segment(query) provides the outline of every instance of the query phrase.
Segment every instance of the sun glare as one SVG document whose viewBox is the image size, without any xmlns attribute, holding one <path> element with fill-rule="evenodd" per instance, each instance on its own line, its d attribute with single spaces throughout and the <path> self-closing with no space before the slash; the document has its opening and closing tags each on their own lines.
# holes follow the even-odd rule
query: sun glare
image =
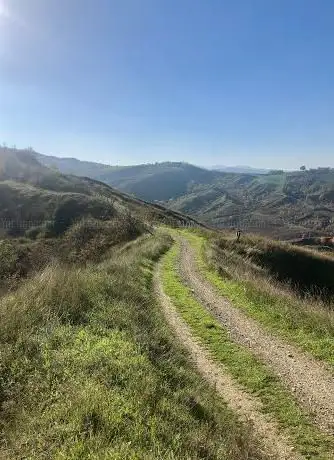
<svg viewBox="0 0 334 460">
<path fill-rule="evenodd" d="M 0 19 L 6 19 L 10 18 L 10 15 L 9 10 L 4 0 L 0 0 Z"/>
</svg>

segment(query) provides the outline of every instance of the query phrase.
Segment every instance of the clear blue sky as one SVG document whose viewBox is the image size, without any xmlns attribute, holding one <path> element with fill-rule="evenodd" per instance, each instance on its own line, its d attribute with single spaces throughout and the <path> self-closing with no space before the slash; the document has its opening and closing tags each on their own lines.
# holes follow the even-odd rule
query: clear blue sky
<svg viewBox="0 0 334 460">
<path fill-rule="evenodd" d="M 0 0 L 0 140 L 21 147 L 31 145 L 39 152 L 115 164 L 129 164 L 168 160 L 182 160 L 203 165 L 221 164 L 226 165 L 246 164 L 254 166 L 292 168 L 305 164 L 309 166 L 334 166 L 334 0 Z"/>
</svg>

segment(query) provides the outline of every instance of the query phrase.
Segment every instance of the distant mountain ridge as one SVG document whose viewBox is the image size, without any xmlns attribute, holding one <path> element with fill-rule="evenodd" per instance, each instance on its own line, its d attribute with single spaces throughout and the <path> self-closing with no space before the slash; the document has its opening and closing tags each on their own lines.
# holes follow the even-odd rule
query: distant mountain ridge
<svg viewBox="0 0 334 460">
<path fill-rule="evenodd" d="M 44 165 L 57 167 L 61 172 L 89 176 L 147 201 L 158 201 L 176 211 L 191 215 L 210 225 L 219 227 L 234 226 L 241 226 L 247 229 L 276 236 L 293 237 L 310 232 L 316 235 L 330 234 L 334 232 L 334 168 L 322 168 L 293 172 L 273 171 L 263 174 L 248 171 L 247 173 L 226 172 L 205 169 L 183 162 L 169 162 L 121 167 L 114 167 L 91 162 L 82 162 L 78 160 L 52 157 L 36 154 L 36 156 Z"/>
<path fill-rule="evenodd" d="M 251 167 L 246 165 L 226 166 L 220 165 L 216 165 L 209 168 L 211 170 L 224 172 L 228 172 L 246 174 L 266 174 L 270 172 L 270 169 L 259 168 Z"/>
<path fill-rule="evenodd" d="M 99 163 L 86 161 L 82 161 L 74 158 L 64 158 L 53 156 L 44 155 L 36 152 L 33 152 L 37 160 L 42 164 L 50 168 L 56 168 L 61 172 L 65 174 L 72 174 L 80 176 L 96 177 L 103 173 L 119 168 L 115 167 L 106 165 Z"/>
<path fill-rule="evenodd" d="M 143 199 L 151 201 L 166 201 L 173 197 L 181 196 L 188 191 L 189 183 L 209 183 L 222 174 L 217 171 L 210 171 L 187 163 L 179 162 L 168 162 L 136 165 L 132 166 L 112 166 L 91 162 L 82 161 L 70 158 L 59 158 L 35 153 L 36 157 L 41 164 L 50 167 L 54 167 L 64 174 L 73 174 L 90 177 L 99 180 L 119 189 L 135 195 Z"/>
<path fill-rule="evenodd" d="M 63 158 L 35 153 L 38 160 L 43 164 L 49 167 L 55 166 L 64 173 L 80 175 L 87 175 L 87 171 L 92 175 L 97 175 L 101 174 L 104 175 L 112 171 L 120 171 L 121 169 L 130 168 L 141 166 L 150 166 L 148 164 L 129 166 L 113 166 L 94 162 L 84 161 L 73 158 Z M 199 167 L 200 169 L 204 169 L 212 171 L 225 172 L 252 174 L 266 174 L 270 172 L 270 169 L 252 167 L 245 165 L 228 166 L 220 165 L 215 165 L 206 168 L 204 167 Z"/>
</svg>

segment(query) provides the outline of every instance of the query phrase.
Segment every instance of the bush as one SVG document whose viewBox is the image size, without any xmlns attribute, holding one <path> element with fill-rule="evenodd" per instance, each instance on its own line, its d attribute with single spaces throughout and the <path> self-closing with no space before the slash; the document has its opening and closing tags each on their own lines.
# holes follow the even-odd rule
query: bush
<svg viewBox="0 0 334 460">
<path fill-rule="evenodd" d="M 109 219 L 115 217 L 116 213 L 113 207 L 110 203 L 106 204 L 104 200 L 93 199 L 86 197 L 77 198 L 70 197 L 72 198 L 65 198 L 58 206 L 54 214 L 54 222 L 53 227 L 54 235 L 58 236 L 64 233 L 73 224 L 83 218 L 91 218 L 103 220 Z"/>
<path fill-rule="evenodd" d="M 88 260 L 98 261 L 112 246 L 135 239 L 147 230 L 143 223 L 129 215 L 115 217 L 113 220 L 104 221 L 93 219 L 85 219 L 73 225 L 66 233 L 64 239 L 64 253 L 67 253 L 67 260 L 73 262 L 85 262 Z"/>
<path fill-rule="evenodd" d="M 14 274 L 17 268 L 18 253 L 17 249 L 14 244 L 10 241 L 6 240 L 2 240 L 0 243 L 0 279 L 5 279 L 9 277 Z"/>
</svg>

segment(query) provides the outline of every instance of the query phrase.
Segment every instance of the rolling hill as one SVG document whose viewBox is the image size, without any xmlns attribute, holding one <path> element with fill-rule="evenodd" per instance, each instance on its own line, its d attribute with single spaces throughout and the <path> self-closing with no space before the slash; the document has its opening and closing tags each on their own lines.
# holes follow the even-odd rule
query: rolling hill
<svg viewBox="0 0 334 460">
<path fill-rule="evenodd" d="M 246 165 L 229 166 L 219 165 L 215 165 L 211 167 L 208 169 L 215 170 L 225 172 L 241 173 L 252 174 L 266 174 L 270 172 L 270 170 L 268 169 L 260 168 L 256 168 L 250 167 Z"/>
<path fill-rule="evenodd" d="M 241 227 L 248 230 L 285 238 L 293 238 L 309 232 L 315 235 L 331 234 L 334 230 L 333 216 L 334 212 L 334 169 L 326 168 L 292 172 L 274 171 L 264 174 L 226 172 L 207 170 L 185 163 L 161 163 L 122 167 L 114 167 L 70 159 L 60 159 L 39 155 L 38 157 L 44 165 L 54 165 L 62 172 L 74 172 L 92 177 L 145 200 L 160 201 L 172 210 L 188 214 L 200 219 L 207 224 L 218 227 Z"/>
<path fill-rule="evenodd" d="M 152 223 L 156 222 L 177 225 L 181 224 L 198 225 L 193 219 L 157 204 L 152 204 L 120 192 L 103 183 L 91 178 L 63 174 L 38 162 L 33 152 L 1 148 L 0 153 L 0 219 L 17 222 L 27 222 L 52 221 L 56 218 L 66 220 L 67 212 L 72 220 L 90 216 L 97 219 L 105 220 L 115 216 L 131 214 L 144 222 Z M 21 229 L 16 229 L 19 233 Z"/>
<path fill-rule="evenodd" d="M 186 163 L 178 162 L 169 162 L 120 167 L 109 166 L 97 163 L 89 162 L 82 162 L 78 160 L 70 158 L 60 158 L 52 157 L 35 153 L 36 158 L 44 165 L 57 168 L 61 172 L 65 174 L 75 174 L 81 176 L 87 176 L 102 181 L 119 189 L 135 195 L 145 200 L 152 201 L 163 201 L 181 196 L 186 193 L 191 189 L 192 184 L 209 183 L 222 176 L 222 173 L 201 168 Z"/>
<path fill-rule="evenodd" d="M 277 173 L 258 176 L 250 175 L 226 175 L 224 179 L 220 179 L 211 184 L 201 184 L 185 195 L 169 202 L 169 206 L 173 209 L 196 216 L 201 216 L 202 220 L 218 227 L 241 227 L 247 230 L 283 237 L 293 237 L 304 233 L 321 234 L 331 234 L 334 230 L 334 169 L 318 169 L 303 172 Z"/>
<path fill-rule="evenodd" d="M 49 168 L 39 162 L 33 152 L 13 149 L 0 148 L 0 258 L 2 262 L 0 269 L 0 291 L 15 287 L 23 279 L 48 265 L 51 261 L 65 263 L 85 263 L 100 260 L 112 247 L 132 240 L 143 234 L 151 234 L 155 226 L 163 224 L 174 227 L 183 226 L 202 226 L 198 222 L 191 218 L 157 204 L 152 204 L 120 192 L 104 183 L 90 178 L 62 174 L 57 170 Z"/>
</svg>

